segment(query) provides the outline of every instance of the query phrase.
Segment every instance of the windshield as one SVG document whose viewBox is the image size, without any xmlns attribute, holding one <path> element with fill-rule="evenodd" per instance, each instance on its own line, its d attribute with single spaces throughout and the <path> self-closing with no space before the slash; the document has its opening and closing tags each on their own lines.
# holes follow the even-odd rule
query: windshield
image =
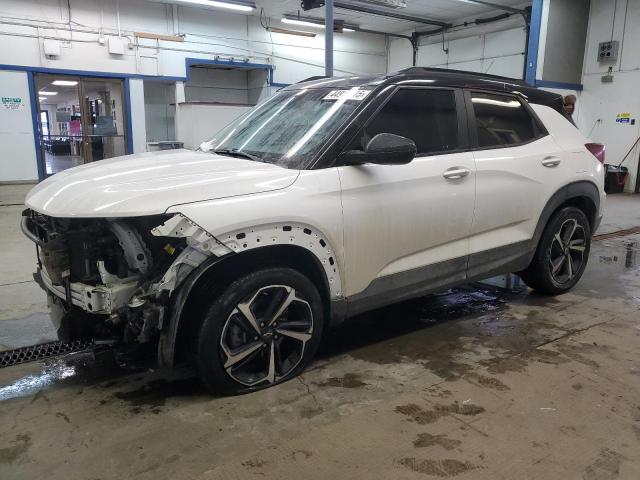
<svg viewBox="0 0 640 480">
<path fill-rule="evenodd" d="M 287 168 L 305 168 L 309 163 L 320 146 L 338 129 L 368 94 L 369 90 L 356 87 L 339 90 L 326 88 L 283 91 L 261 104 L 250 110 L 219 132 L 214 138 L 200 146 L 203 151 L 244 158 L 278 165 Z"/>
</svg>

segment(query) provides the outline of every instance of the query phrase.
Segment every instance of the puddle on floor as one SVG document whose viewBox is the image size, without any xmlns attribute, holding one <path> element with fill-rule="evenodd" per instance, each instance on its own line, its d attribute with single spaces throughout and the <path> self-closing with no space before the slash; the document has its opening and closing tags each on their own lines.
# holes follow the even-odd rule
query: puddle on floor
<svg viewBox="0 0 640 480">
<path fill-rule="evenodd" d="M 562 318 L 563 313 L 556 309 L 543 310 L 555 304 L 564 305 L 561 297 L 546 297 L 521 290 L 511 291 L 475 284 L 391 306 L 356 317 L 329 331 L 318 356 L 329 369 L 332 358 L 345 354 L 370 362 L 381 364 L 416 362 L 445 379 L 468 374 L 478 362 L 490 361 L 487 355 L 494 357 L 517 354 L 542 344 L 565 333 Z M 109 389 L 113 394 L 104 402 L 119 401 L 130 405 L 133 413 L 143 407 L 156 409 L 163 405 L 167 398 L 206 395 L 191 371 L 182 376 L 159 374 L 155 369 L 153 354 L 125 363 L 106 358 L 96 358 L 85 352 L 43 362 L 0 369 L 0 401 L 37 394 L 42 391 L 69 386 L 84 386 Z M 640 302 L 640 280 L 638 264 L 640 246 L 637 235 L 631 238 L 614 238 L 594 243 L 586 273 L 574 292 L 592 297 L 622 297 Z M 356 388 L 361 385 L 358 381 L 344 377 L 332 377 L 330 384 Z M 514 316 L 513 305 L 519 305 L 520 314 Z"/>
</svg>

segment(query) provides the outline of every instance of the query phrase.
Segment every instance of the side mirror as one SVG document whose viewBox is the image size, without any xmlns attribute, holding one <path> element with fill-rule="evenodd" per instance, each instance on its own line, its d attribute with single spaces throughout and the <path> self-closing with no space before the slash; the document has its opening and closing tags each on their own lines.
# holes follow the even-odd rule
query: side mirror
<svg viewBox="0 0 640 480">
<path fill-rule="evenodd" d="M 407 164 L 415 157 L 417 149 L 415 143 L 408 138 L 393 134 L 387 133 L 380 133 L 372 138 L 368 143 L 364 151 L 353 150 L 344 153 L 340 155 L 340 160 L 346 164 L 358 165 L 368 163 L 387 165 L 394 165 Z"/>
</svg>

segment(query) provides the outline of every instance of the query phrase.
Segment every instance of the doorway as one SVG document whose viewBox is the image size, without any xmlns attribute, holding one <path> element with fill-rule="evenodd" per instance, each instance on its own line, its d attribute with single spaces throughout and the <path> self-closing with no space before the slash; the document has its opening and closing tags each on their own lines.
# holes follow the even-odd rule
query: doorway
<svg viewBox="0 0 640 480">
<path fill-rule="evenodd" d="M 40 145 L 44 166 L 43 170 L 47 176 L 78 165 L 126 154 L 127 139 L 126 134 L 126 120 L 124 116 L 124 80 L 114 78 L 93 78 L 64 75 L 35 74 L 34 78 L 38 105 Z"/>
</svg>

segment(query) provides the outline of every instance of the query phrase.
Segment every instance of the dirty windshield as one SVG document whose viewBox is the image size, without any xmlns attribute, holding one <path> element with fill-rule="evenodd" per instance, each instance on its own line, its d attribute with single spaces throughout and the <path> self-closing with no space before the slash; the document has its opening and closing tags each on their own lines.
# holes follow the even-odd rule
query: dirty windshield
<svg viewBox="0 0 640 480">
<path fill-rule="evenodd" d="M 283 91 L 261 104 L 250 110 L 219 132 L 214 138 L 199 147 L 203 151 L 279 165 L 286 168 L 305 168 L 319 148 L 344 122 L 369 94 L 369 90 L 354 87 L 349 89 L 310 89 Z"/>
</svg>

